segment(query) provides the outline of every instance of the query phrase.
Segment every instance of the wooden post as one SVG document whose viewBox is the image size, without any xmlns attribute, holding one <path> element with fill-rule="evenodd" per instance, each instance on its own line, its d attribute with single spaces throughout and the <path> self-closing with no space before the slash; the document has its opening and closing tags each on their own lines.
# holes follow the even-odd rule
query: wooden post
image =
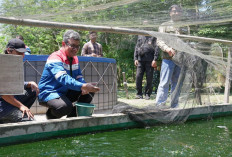
<svg viewBox="0 0 232 157">
<path fill-rule="evenodd" d="M 126 93 L 126 98 L 129 99 L 128 92 L 128 88 L 126 80 L 125 72 L 122 72 L 123 76 L 123 81 L 124 89 Z"/>
<path fill-rule="evenodd" d="M 228 58 L 226 72 L 226 79 L 225 86 L 224 97 L 224 101 L 225 103 L 229 103 L 230 89 L 230 76 L 231 66 L 230 68 L 231 64 L 231 55 L 232 55 L 231 53 L 232 47 L 229 47 L 228 50 Z"/>
</svg>

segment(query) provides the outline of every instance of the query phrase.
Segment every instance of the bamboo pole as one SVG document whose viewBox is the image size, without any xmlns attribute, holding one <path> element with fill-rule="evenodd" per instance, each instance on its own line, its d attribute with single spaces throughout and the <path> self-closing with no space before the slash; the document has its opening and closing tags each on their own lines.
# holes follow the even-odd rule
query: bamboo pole
<svg viewBox="0 0 232 157">
<path fill-rule="evenodd" d="M 141 35 L 147 36 L 151 36 L 151 31 L 140 30 L 134 29 L 130 29 L 117 27 L 99 26 L 92 25 L 74 24 L 68 23 L 52 22 L 36 20 L 26 19 L 18 19 L 11 17 L 0 17 L 0 23 L 10 24 L 19 25 L 29 26 L 40 27 L 54 28 L 65 29 L 71 29 L 85 31 L 91 31 L 89 30 L 100 32 L 104 32 L 122 34 Z M 217 42 L 222 43 L 228 45 L 232 45 L 232 41 L 212 38 L 199 37 L 186 35 L 178 35 L 165 33 L 155 32 L 157 36 L 167 34 L 165 35 L 170 35 L 186 39 L 190 39 L 195 41 L 210 42 L 210 43 Z"/>
<path fill-rule="evenodd" d="M 123 76 L 123 80 L 124 90 L 125 90 L 127 99 L 129 99 L 128 90 L 127 82 L 126 79 L 125 72 L 122 72 Z"/>
<path fill-rule="evenodd" d="M 225 103 L 229 103 L 230 89 L 230 85 L 231 87 L 230 82 L 230 78 L 231 64 L 231 58 L 232 52 L 231 54 L 232 47 L 229 47 L 228 50 L 228 58 L 226 72 L 226 79 L 225 86 L 224 97 L 224 101 Z"/>
</svg>

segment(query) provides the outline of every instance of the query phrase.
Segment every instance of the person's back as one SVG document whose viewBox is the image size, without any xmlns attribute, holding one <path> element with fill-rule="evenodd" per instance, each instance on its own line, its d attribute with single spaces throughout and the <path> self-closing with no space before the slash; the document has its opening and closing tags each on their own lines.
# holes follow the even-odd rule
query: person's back
<svg viewBox="0 0 232 157">
<path fill-rule="evenodd" d="M 137 44 L 136 44 L 134 60 L 143 61 L 153 61 L 155 56 L 155 58 L 156 58 L 158 54 L 155 54 L 157 50 L 156 42 L 156 38 L 155 37 L 147 36 L 138 36 Z"/>
</svg>

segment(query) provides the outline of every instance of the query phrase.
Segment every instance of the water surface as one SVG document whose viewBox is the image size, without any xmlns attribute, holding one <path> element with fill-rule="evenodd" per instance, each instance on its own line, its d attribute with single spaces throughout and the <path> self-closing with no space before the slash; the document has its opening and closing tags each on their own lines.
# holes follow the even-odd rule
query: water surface
<svg viewBox="0 0 232 157">
<path fill-rule="evenodd" d="M 139 129 L 135 129 L 115 131 L 105 132 L 93 134 L 81 135 L 72 137 L 55 139 L 31 143 L 21 144 L 3 147 L 0 147 L 0 156 L 3 157 L 46 157 L 73 156 L 94 157 L 98 156 L 107 157 L 128 157 L 132 156 L 145 157 L 167 157 L 171 156 L 182 157 L 189 157 L 193 156 L 200 157 L 225 157 L 232 156 L 232 116 L 228 117 L 223 117 L 208 121 L 204 120 L 194 121 L 176 125 L 165 125 L 157 126 L 146 129 L 143 128 Z"/>
</svg>

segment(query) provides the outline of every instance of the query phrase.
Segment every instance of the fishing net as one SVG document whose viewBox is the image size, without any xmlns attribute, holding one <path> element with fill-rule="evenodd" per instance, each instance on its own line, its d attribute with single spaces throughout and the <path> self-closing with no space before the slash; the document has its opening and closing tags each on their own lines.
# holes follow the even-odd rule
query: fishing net
<svg viewBox="0 0 232 157">
<path fill-rule="evenodd" d="M 164 0 L 66 0 L 2 0 L 0 12 L 1 16 L 6 18 L 12 17 L 30 22 L 28 19 L 35 21 L 40 20 L 50 22 L 56 22 L 65 26 L 62 28 L 71 28 L 66 26 L 67 23 L 74 26 L 81 26 L 82 30 L 96 30 L 100 32 L 110 32 L 122 34 L 145 35 L 153 36 L 162 41 L 177 52 L 172 59 L 181 69 L 177 85 L 174 91 L 169 93 L 168 99 L 164 105 L 167 108 L 160 108 L 155 105 L 155 100 L 150 105 L 137 105 L 119 104 L 114 107 L 113 113 L 123 112 L 128 114 L 134 120 L 143 123 L 143 119 L 151 119 L 164 123 L 183 122 L 191 115 L 194 108 L 208 106 L 208 114 L 212 113 L 212 106 L 230 103 L 228 102 L 228 94 L 230 90 L 230 80 L 232 79 L 231 66 L 231 41 L 232 31 L 231 27 L 232 19 L 232 5 L 231 0 L 172 0 L 168 1 Z M 182 7 L 182 20 L 172 25 L 176 28 L 187 31 L 187 34 L 171 34 L 158 32 L 158 28 L 165 22 L 170 21 L 169 7 L 176 3 Z M 178 108 L 166 109 L 171 107 L 175 98 L 179 99 L 179 104 Z M 10 22 L 0 18 L 0 22 L 5 23 L 10 23 Z M 22 21 L 16 24 L 31 25 Z M 129 41 L 134 42 L 134 38 L 128 38 Z M 38 23 L 39 28 L 43 26 Z M 124 44 L 118 43 L 119 46 Z"/>
</svg>

